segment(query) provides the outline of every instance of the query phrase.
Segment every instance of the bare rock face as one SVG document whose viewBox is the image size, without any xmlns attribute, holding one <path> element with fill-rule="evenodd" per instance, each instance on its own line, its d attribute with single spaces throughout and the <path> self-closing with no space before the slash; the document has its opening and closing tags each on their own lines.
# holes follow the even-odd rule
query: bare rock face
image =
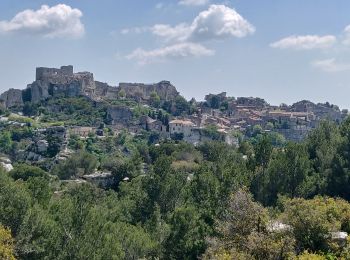
<svg viewBox="0 0 350 260">
<path fill-rule="evenodd" d="M 98 81 L 95 81 L 96 88 L 95 93 L 95 97 L 98 99 L 107 99 L 111 100 L 119 98 L 118 97 L 119 89 L 116 87 L 109 86 L 107 83 L 103 83 Z"/>
<path fill-rule="evenodd" d="M 22 94 L 22 90 L 16 89 L 9 89 L 9 90 L 0 95 L 0 99 L 3 106 L 7 108 L 10 107 L 18 106 L 23 105 Z"/>
<path fill-rule="evenodd" d="M 311 112 L 315 114 L 317 118 L 322 119 L 329 120 L 333 120 L 341 122 L 347 115 L 343 113 L 342 112 L 337 105 L 329 104 L 328 102 L 324 103 L 320 103 L 316 104 L 312 102 L 307 100 L 303 100 L 293 104 L 290 109 L 291 111 L 296 112 Z"/>
<path fill-rule="evenodd" d="M 238 97 L 237 100 L 237 104 L 241 106 L 251 106 L 259 108 L 263 108 L 269 106 L 269 105 L 265 100 L 260 98 L 246 97 Z"/>
<path fill-rule="evenodd" d="M 59 69 L 51 68 L 37 68 L 36 73 L 36 81 L 29 85 L 26 91 L 31 92 L 25 96 L 29 96 L 31 102 L 37 102 L 43 99 L 45 99 L 51 96 L 54 97 L 58 96 L 73 97 L 83 95 L 94 98 L 96 88 L 94 78 L 92 73 L 87 72 L 73 73 L 73 66 L 63 66 Z"/>
<path fill-rule="evenodd" d="M 154 84 L 130 83 L 122 83 L 117 87 L 110 86 L 106 83 L 95 81 L 92 73 L 88 72 L 84 72 L 74 73 L 73 66 L 63 66 L 60 68 L 50 68 L 40 67 L 36 69 L 36 79 L 33 83 L 28 85 L 26 89 L 20 90 L 11 89 L 0 96 L 0 105 L 6 108 L 24 104 L 26 102 L 31 102 L 36 103 L 51 97 L 67 97 L 86 96 L 96 101 L 117 99 L 123 91 L 123 96 L 134 99 L 138 101 L 149 101 L 150 97 L 153 92 L 157 93 L 161 100 L 166 101 L 175 99 L 179 94 L 174 86 L 168 81 L 164 81 Z"/>
<path fill-rule="evenodd" d="M 95 100 L 95 91 L 96 87 L 93 74 L 89 72 L 85 72 L 73 73 L 73 66 L 63 66 L 59 69 L 53 68 L 45 68 L 41 67 L 36 69 L 36 79 L 33 83 L 28 85 L 26 89 L 22 90 L 15 89 L 11 89 L 3 93 L 0 97 L 0 104 L 7 108 L 22 105 L 26 102 L 31 102 L 35 103 L 50 97 L 73 97 L 83 95 L 87 96 Z"/>
<path fill-rule="evenodd" d="M 107 110 L 107 120 L 112 124 L 129 124 L 133 116 L 133 114 L 130 108 L 123 106 L 109 106 Z"/>
<path fill-rule="evenodd" d="M 152 92 L 156 92 L 160 98 L 162 100 L 166 101 L 174 99 L 179 95 L 179 93 L 173 85 L 168 81 L 161 81 L 161 82 L 154 84 L 131 83 L 120 83 L 119 86 L 119 91 L 121 91 L 125 92 L 127 98 L 135 98 L 139 100 L 149 100 Z"/>
<path fill-rule="evenodd" d="M 174 99 L 180 94 L 173 85 L 168 81 L 162 81 L 158 83 L 154 84 L 132 83 L 120 83 L 118 87 L 114 87 L 110 86 L 106 83 L 96 81 L 95 84 L 96 85 L 95 96 L 98 99 L 104 99 L 111 100 L 119 98 L 121 96 L 121 92 L 127 98 L 135 99 L 137 101 L 149 101 L 152 93 L 155 92 L 159 96 L 161 100 L 166 101 Z"/>
</svg>

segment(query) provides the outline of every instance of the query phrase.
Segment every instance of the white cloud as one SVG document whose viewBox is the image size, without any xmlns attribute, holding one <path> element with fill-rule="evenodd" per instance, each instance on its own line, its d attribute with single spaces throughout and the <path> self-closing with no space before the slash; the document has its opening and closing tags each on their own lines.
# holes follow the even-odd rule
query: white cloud
<svg viewBox="0 0 350 260">
<path fill-rule="evenodd" d="M 198 6 L 205 5 L 209 3 L 209 0 L 183 0 L 179 1 L 180 6 L 181 5 L 192 6 Z"/>
<path fill-rule="evenodd" d="M 342 43 L 345 45 L 349 46 L 350 44 L 350 25 L 348 25 L 344 30 L 344 39 Z"/>
<path fill-rule="evenodd" d="M 161 38 L 168 46 L 163 47 L 152 50 L 146 50 L 139 48 L 134 51 L 125 58 L 131 60 L 135 60 L 140 64 L 146 64 L 155 62 L 188 57 L 192 57 L 211 56 L 215 54 L 214 50 L 209 49 L 200 43 L 212 40 L 218 40 L 230 37 L 234 37 L 241 38 L 254 33 L 255 29 L 252 25 L 233 9 L 223 5 L 211 5 L 208 9 L 202 12 L 189 24 L 183 23 L 173 26 L 166 24 L 157 24 L 144 30 L 149 31 L 153 34 Z M 121 32 L 125 34 L 130 32 L 130 29 Z"/>
<path fill-rule="evenodd" d="M 350 65 L 349 63 L 345 63 L 339 62 L 334 58 L 330 59 L 320 60 L 317 60 L 311 63 L 312 66 L 316 68 L 320 69 L 326 72 L 336 72 L 349 71 L 350 69 Z"/>
<path fill-rule="evenodd" d="M 200 44 L 192 43 L 178 43 L 176 44 L 152 50 L 137 49 L 127 56 L 126 58 L 130 60 L 135 60 L 141 65 L 143 65 L 156 62 L 160 62 L 165 61 L 171 59 L 177 59 L 189 57 L 193 57 L 210 56 L 214 55 L 215 51 L 208 49 Z"/>
<path fill-rule="evenodd" d="M 152 33 L 169 41 L 173 41 L 184 42 L 188 41 L 195 42 L 201 42 L 211 40 L 221 39 L 229 37 L 236 37 L 241 38 L 249 35 L 255 33 L 255 28 L 237 12 L 235 10 L 224 5 L 211 5 L 208 10 L 201 12 L 190 25 L 185 23 L 174 26 L 163 24 L 158 24 L 152 27 Z"/>
<path fill-rule="evenodd" d="M 84 26 L 80 20 L 83 15 L 79 9 L 74 9 L 67 5 L 63 4 L 59 4 L 52 7 L 43 4 L 39 10 L 32 10 L 28 9 L 16 14 L 10 21 L 0 21 L 0 32 L 4 33 L 9 32 L 28 33 L 41 35 L 48 38 L 65 37 L 77 38 L 83 36 L 84 32 Z"/>
<path fill-rule="evenodd" d="M 307 35 L 303 36 L 290 36 L 286 38 L 284 38 L 270 45 L 273 48 L 286 49 L 303 50 L 322 49 L 326 49 L 332 47 L 337 41 L 336 37 L 332 35 L 321 36 L 315 35 Z"/>
<path fill-rule="evenodd" d="M 137 34 L 143 33 L 148 31 L 151 29 L 148 27 L 135 27 L 131 28 L 125 28 L 120 31 L 120 33 L 125 35 L 128 34 L 132 33 Z"/>
<path fill-rule="evenodd" d="M 183 23 L 173 27 L 171 25 L 163 24 L 158 24 L 154 25 L 151 29 L 152 33 L 163 38 L 167 41 L 186 41 L 188 38 L 190 33 L 190 29 L 187 24 Z"/>
</svg>

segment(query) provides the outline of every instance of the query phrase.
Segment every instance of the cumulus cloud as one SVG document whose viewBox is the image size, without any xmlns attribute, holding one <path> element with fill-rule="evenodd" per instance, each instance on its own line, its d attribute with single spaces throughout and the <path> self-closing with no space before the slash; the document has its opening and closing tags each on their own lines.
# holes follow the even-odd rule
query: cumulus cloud
<svg viewBox="0 0 350 260">
<path fill-rule="evenodd" d="M 173 27 L 171 25 L 163 24 L 157 24 L 152 27 L 151 30 L 153 34 L 161 37 L 167 41 L 185 41 L 187 40 L 190 33 L 190 31 L 188 25 L 184 23 L 183 23 Z"/>
<path fill-rule="evenodd" d="M 174 26 L 163 24 L 158 24 L 152 27 L 152 33 L 169 41 L 174 41 L 183 42 L 187 41 L 196 42 L 201 42 L 211 40 L 221 39 L 229 37 L 235 37 L 240 38 L 245 37 L 255 32 L 255 28 L 237 12 L 235 10 L 224 5 L 211 5 L 207 10 L 202 12 L 195 18 L 191 24 L 184 23 Z"/>
<path fill-rule="evenodd" d="M 50 38 L 63 37 L 78 38 L 84 35 L 84 26 L 81 21 L 83 14 L 79 9 L 74 9 L 67 5 L 63 4 L 59 4 L 52 7 L 43 4 L 39 10 L 32 10 L 28 9 L 16 14 L 10 21 L 0 21 L 0 32 L 7 33 L 11 32 L 16 33 L 28 33 L 41 35 Z"/>
<path fill-rule="evenodd" d="M 127 56 L 127 59 L 132 60 L 137 60 L 138 64 L 143 65 L 156 62 L 160 62 L 165 61 L 171 59 L 179 59 L 189 57 L 193 57 L 210 56 L 214 55 L 215 52 L 199 44 L 193 43 L 179 43 L 172 45 L 152 50 L 137 49 Z"/>
<path fill-rule="evenodd" d="M 345 63 L 339 62 L 334 58 L 331 59 L 317 60 L 311 63 L 312 66 L 326 72 L 336 72 L 349 71 L 350 69 L 350 65 L 349 63 Z"/>
<path fill-rule="evenodd" d="M 205 5 L 209 3 L 209 0 L 183 0 L 179 1 L 180 6 L 181 5 L 192 6 L 198 6 Z"/>
<path fill-rule="evenodd" d="M 286 38 L 284 38 L 270 45 L 273 48 L 286 49 L 303 50 L 322 49 L 326 49 L 332 47 L 337 41 L 336 37 L 332 35 L 321 36 L 315 35 L 307 35 L 303 36 L 290 36 Z"/>
<path fill-rule="evenodd" d="M 191 23 L 181 23 L 174 26 L 167 24 L 157 24 L 145 30 L 150 32 L 154 35 L 160 37 L 167 46 L 151 50 L 145 50 L 141 48 L 137 49 L 126 57 L 130 60 L 135 60 L 140 64 L 146 64 L 161 61 L 189 57 L 197 57 L 214 55 L 215 51 L 207 48 L 203 44 L 208 41 L 213 40 L 218 40 L 231 37 L 242 38 L 254 33 L 256 29 L 235 10 L 224 5 L 210 5 L 208 9 L 198 14 Z M 186 1 L 193 3 L 195 1 Z M 128 30 L 123 33 L 128 33 Z"/>
</svg>

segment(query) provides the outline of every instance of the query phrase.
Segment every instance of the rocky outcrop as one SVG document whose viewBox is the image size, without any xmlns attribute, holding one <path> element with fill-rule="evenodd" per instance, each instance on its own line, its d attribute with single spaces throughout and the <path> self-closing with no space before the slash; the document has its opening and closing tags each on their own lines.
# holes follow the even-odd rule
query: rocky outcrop
<svg viewBox="0 0 350 260">
<path fill-rule="evenodd" d="M 68 66 L 63 66 L 59 69 L 55 68 L 48 68 L 40 67 L 36 69 L 36 78 L 34 82 L 28 85 L 26 89 L 22 90 L 14 89 L 7 91 L 0 96 L 0 105 L 7 108 L 22 105 L 26 102 L 31 102 L 35 103 L 50 97 L 65 97 L 86 96 L 96 101 L 100 101 L 106 99 L 111 100 L 116 99 L 121 96 L 134 99 L 138 101 L 149 101 L 152 92 L 156 92 L 161 100 L 165 101 L 175 99 L 179 94 L 174 86 L 168 81 L 164 81 L 154 84 L 130 83 L 122 83 L 117 87 L 110 86 L 106 83 L 95 81 L 92 73 L 88 72 L 84 72 L 74 73 L 73 66 Z"/>
<path fill-rule="evenodd" d="M 5 92 L 0 95 L 0 103 L 2 103 L 2 107 L 3 106 L 7 108 L 24 105 L 23 104 L 22 94 L 22 90 L 16 89 L 9 89 L 9 90 Z"/>
<path fill-rule="evenodd" d="M 340 122 L 347 116 L 347 112 L 343 113 L 344 112 L 340 110 L 338 106 L 328 103 L 329 102 L 323 103 L 318 103 L 316 104 L 312 102 L 307 100 L 303 100 L 293 104 L 290 108 L 291 111 L 296 112 L 306 112 L 315 114 L 318 119 L 321 120 L 325 119 L 326 120 L 332 120 Z"/>
<path fill-rule="evenodd" d="M 133 114 L 130 108 L 122 106 L 109 106 L 107 110 L 107 122 L 110 124 L 119 124 L 128 125 L 133 116 Z"/>
<path fill-rule="evenodd" d="M 0 157 L 0 167 L 2 167 L 6 172 L 10 172 L 14 168 L 10 159 L 6 157 Z"/>
<path fill-rule="evenodd" d="M 249 107 L 249 106 L 262 109 L 263 108 L 268 107 L 269 105 L 265 100 L 261 98 L 247 97 L 238 97 L 236 103 L 240 106 L 245 106 Z"/>
<path fill-rule="evenodd" d="M 29 85 L 25 91 L 27 93 L 25 101 L 38 102 L 43 99 L 50 97 L 60 97 L 58 96 L 73 97 L 83 95 L 94 98 L 94 93 L 96 88 L 94 78 L 92 73 L 87 72 L 73 73 L 73 66 L 64 66 L 59 69 L 49 68 L 37 68 L 36 75 L 36 81 Z"/>
<path fill-rule="evenodd" d="M 151 95 L 152 92 L 156 92 L 160 99 L 164 101 L 173 100 L 179 95 L 179 93 L 173 85 L 168 81 L 161 81 L 161 82 L 154 84 L 131 83 L 120 83 L 118 88 L 120 92 L 121 91 L 124 92 L 127 98 L 134 98 L 138 100 L 139 101 L 145 100 L 146 101 L 150 99 Z"/>
<path fill-rule="evenodd" d="M 26 89 L 22 90 L 16 89 L 11 89 L 0 95 L 0 103 L 7 108 L 23 105 L 26 102 L 31 102 L 35 103 L 50 97 L 59 97 L 63 96 L 67 97 L 71 97 L 83 95 L 87 96 L 93 99 L 95 98 L 95 91 L 96 87 L 93 75 L 92 73 L 86 72 L 73 73 L 73 66 L 63 66 L 59 69 L 53 68 L 43 68 L 41 67 L 36 69 L 36 79 L 33 83 L 28 85 Z"/>
</svg>

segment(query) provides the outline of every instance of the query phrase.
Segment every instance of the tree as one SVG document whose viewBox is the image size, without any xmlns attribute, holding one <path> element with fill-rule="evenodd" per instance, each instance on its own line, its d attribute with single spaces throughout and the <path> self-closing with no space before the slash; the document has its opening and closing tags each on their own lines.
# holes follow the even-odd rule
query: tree
<svg viewBox="0 0 350 260">
<path fill-rule="evenodd" d="M 54 259 L 59 255 L 63 241 L 63 235 L 59 227 L 52 217 L 45 211 L 36 205 L 28 211 L 24 219 L 17 237 L 17 241 L 16 250 L 19 256 L 24 259 Z"/>
<path fill-rule="evenodd" d="M 150 98 L 150 103 L 153 107 L 158 108 L 159 108 L 161 101 L 159 95 L 158 96 L 157 92 L 153 91 L 152 93 L 151 91 Z"/>
<path fill-rule="evenodd" d="M 15 165 L 14 169 L 9 172 L 9 176 L 16 180 L 23 179 L 21 180 L 27 181 L 29 178 L 34 177 L 32 178 L 40 177 L 48 179 L 49 177 L 48 173 L 47 173 L 43 170 L 40 168 L 26 164 L 19 164 Z"/>
<path fill-rule="evenodd" d="M 170 232 L 169 236 L 164 245 L 165 249 L 165 254 L 168 258 L 173 259 L 196 259 L 205 251 L 206 245 L 205 237 L 208 229 L 208 227 L 201 218 L 200 214 L 198 212 L 194 207 L 189 206 L 176 209 L 171 216 L 169 224 L 170 226 Z"/>
<path fill-rule="evenodd" d="M 263 198 L 264 194 L 261 189 L 266 181 L 267 176 L 266 175 L 266 170 L 270 160 L 273 149 L 270 138 L 266 135 L 263 135 L 254 146 L 253 168 L 254 173 L 254 177 L 252 181 L 251 190 L 259 202 L 263 202 Z"/>
<path fill-rule="evenodd" d="M 25 183 L 29 193 L 31 194 L 32 198 L 36 203 L 40 204 L 43 208 L 47 208 L 52 195 L 52 191 L 50 187 L 50 183 L 48 179 L 43 177 L 30 177 Z"/>
<path fill-rule="evenodd" d="M 308 150 L 309 156 L 315 171 L 322 173 L 330 169 L 335 156 L 342 141 L 340 130 L 334 123 L 327 121 L 322 121 L 319 127 L 314 130 L 310 133 L 305 141 Z"/>
<path fill-rule="evenodd" d="M 52 157 L 56 156 L 59 152 L 61 147 L 61 144 L 62 140 L 58 137 L 51 134 L 49 134 L 47 139 L 48 143 L 48 145 L 47 152 L 46 152 L 48 157 Z"/>
<path fill-rule="evenodd" d="M 262 167 L 263 171 L 266 169 L 270 159 L 271 154 L 273 150 L 272 143 L 271 145 L 271 140 L 267 135 L 263 135 L 261 139 L 259 139 L 257 143 L 254 146 L 255 156 L 256 166 Z"/>
<path fill-rule="evenodd" d="M 221 101 L 219 96 L 215 95 L 213 96 L 212 96 L 209 102 L 210 102 L 210 107 L 214 109 L 219 109 L 220 107 L 220 105 Z"/>
<path fill-rule="evenodd" d="M 190 105 L 185 98 L 181 96 L 177 96 L 175 99 L 175 110 L 174 115 L 177 116 L 178 116 L 184 113 L 189 111 L 190 107 Z"/>
<path fill-rule="evenodd" d="M 11 133 L 8 131 L 3 131 L 0 135 L 0 151 L 6 153 L 10 153 L 12 149 L 13 143 L 11 137 Z"/>
<path fill-rule="evenodd" d="M 260 194 L 259 200 L 266 205 L 274 205 L 278 198 L 278 194 L 290 197 L 311 197 L 315 192 L 316 188 L 315 179 L 305 146 L 301 144 L 289 143 L 284 149 L 283 151 L 279 151 L 273 155 L 267 169 L 264 177 L 260 179 L 260 186 L 256 188 L 259 189 L 258 194 Z"/>
<path fill-rule="evenodd" d="M 0 226 L 0 258 L 4 260 L 15 260 L 14 247 L 14 239 L 12 238 L 11 231 L 1 225 Z"/>
<path fill-rule="evenodd" d="M 25 102 L 24 107 L 23 105 L 23 109 L 22 111 L 25 116 L 36 116 L 38 113 L 38 105 L 31 102 Z"/>
<path fill-rule="evenodd" d="M 66 160 L 61 162 L 53 168 L 53 173 L 58 176 L 62 179 L 68 179 L 74 176 L 79 175 L 87 175 L 93 173 L 96 168 L 98 164 L 98 163 L 97 159 L 91 154 L 85 151 L 79 151 Z"/>
<path fill-rule="evenodd" d="M 124 99 L 126 97 L 126 93 L 125 90 L 121 89 L 118 93 L 119 98 Z"/>
<path fill-rule="evenodd" d="M 350 204 L 341 199 L 336 199 L 318 196 L 311 200 L 307 200 L 299 198 L 283 200 L 283 198 L 281 201 L 283 212 L 281 217 L 284 222 L 292 227 L 293 233 L 297 242 L 297 246 L 301 251 L 306 250 L 310 250 L 313 252 L 322 251 L 326 253 L 331 250 L 332 246 L 330 239 L 330 232 L 337 231 L 343 231 L 348 232 L 350 225 Z"/>
<path fill-rule="evenodd" d="M 206 126 L 204 130 L 203 129 L 204 134 L 213 140 L 214 140 L 221 141 L 219 140 L 223 137 L 222 136 L 218 131 L 218 127 L 215 125 L 210 125 Z"/>
<path fill-rule="evenodd" d="M 270 232 L 267 227 L 269 222 L 269 218 L 266 210 L 259 204 L 253 201 L 252 195 L 243 189 L 239 189 L 236 193 L 232 194 L 226 208 L 221 217 L 217 220 L 216 229 L 218 236 L 209 239 L 209 247 L 206 252 L 205 258 L 211 259 L 217 255 L 221 255 L 227 259 L 232 259 L 237 255 L 239 259 L 286 259 L 294 254 L 294 241 L 292 236 L 287 232 Z"/>
<path fill-rule="evenodd" d="M 0 223 L 10 228 L 13 234 L 17 234 L 24 217 L 27 211 L 30 206 L 31 198 L 26 189 L 23 183 L 19 182 L 14 182 L 1 171 L 0 172 Z"/>
<path fill-rule="evenodd" d="M 128 159 L 124 158 L 116 157 L 107 157 L 103 162 L 102 160 L 101 168 L 102 168 L 111 172 L 114 178 L 114 182 L 116 183 L 116 186 L 112 188 L 118 189 L 117 188 L 119 184 L 124 178 L 129 177 L 127 178 L 135 177 L 136 173 L 137 165 L 136 165 Z"/>
</svg>

